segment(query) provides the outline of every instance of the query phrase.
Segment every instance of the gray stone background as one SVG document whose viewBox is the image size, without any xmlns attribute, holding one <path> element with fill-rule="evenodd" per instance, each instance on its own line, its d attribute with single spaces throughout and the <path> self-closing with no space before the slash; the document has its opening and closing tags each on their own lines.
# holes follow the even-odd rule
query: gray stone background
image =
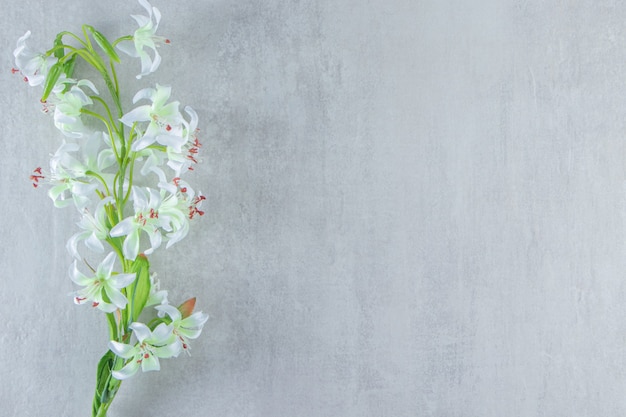
<svg viewBox="0 0 626 417">
<path fill-rule="evenodd" d="M 164 14 L 160 33 L 172 39 L 172 46 L 162 48 L 161 70 L 131 86 L 139 63 L 126 60 L 124 75 L 129 99 L 136 90 L 156 82 L 172 85 L 175 98 L 198 109 L 201 119 L 204 164 L 188 179 L 208 196 L 207 212 L 184 241 L 153 256 L 153 266 L 174 301 L 197 295 L 199 307 L 212 316 L 189 358 L 162 361 L 161 372 L 140 374 L 123 384 L 110 416 L 400 417 L 405 416 L 626 416 L 625 154 L 626 6 L 617 1 L 425 0 L 224 0 L 154 1 Z M 10 72 L 15 40 L 31 28 L 33 46 L 47 47 L 57 32 L 89 23 L 112 37 L 129 33 L 136 27 L 128 14 L 144 12 L 134 1 L 4 1 L 0 15 L 3 69 L 0 73 L 2 132 L 1 172 L 0 401 L 5 416 L 88 416 L 90 409 L 96 362 L 106 349 L 107 327 L 100 313 L 73 305 L 65 241 L 77 230 L 74 209 L 56 210 L 43 190 L 34 190 L 27 179 L 33 168 L 45 164 L 61 139 L 50 119 L 39 111 L 37 93 Z"/>
</svg>

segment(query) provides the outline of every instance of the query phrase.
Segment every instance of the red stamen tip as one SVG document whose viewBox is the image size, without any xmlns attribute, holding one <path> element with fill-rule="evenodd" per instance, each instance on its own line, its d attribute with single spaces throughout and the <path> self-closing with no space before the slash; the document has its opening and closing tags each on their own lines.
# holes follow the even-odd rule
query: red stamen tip
<svg viewBox="0 0 626 417">
<path fill-rule="evenodd" d="M 33 174 L 31 174 L 29 178 L 33 183 L 33 187 L 36 188 L 38 187 L 38 184 L 40 180 L 46 178 L 42 175 L 42 169 L 41 167 L 37 167 L 37 168 L 33 170 Z"/>
</svg>

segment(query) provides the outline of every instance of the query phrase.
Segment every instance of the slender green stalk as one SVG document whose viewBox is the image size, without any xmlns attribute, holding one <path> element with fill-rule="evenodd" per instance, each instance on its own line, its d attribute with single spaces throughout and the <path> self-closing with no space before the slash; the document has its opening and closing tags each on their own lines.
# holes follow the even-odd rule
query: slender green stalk
<svg viewBox="0 0 626 417">
<path fill-rule="evenodd" d="M 68 31 L 64 31 L 57 34 L 62 37 L 67 35 L 71 37 L 77 41 L 86 48 L 88 47 L 86 43 L 83 40 L 73 33 Z"/>
<path fill-rule="evenodd" d="M 128 35 L 119 38 L 114 41 L 112 45 L 115 46 L 120 43 L 120 42 L 125 41 L 133 40 L 133 36 L 132 35 Z"/>
<path fill-rule="evenodd" d="M 131 160 L 130 165 L 129 180 L 129 184 L 133 184 L 134 169 L 134 165 L 136 158 L 136 154 L 135 152 L 131 152 L 132 157 Z M 131 187 L 129 187 L 126 194 L 122 200 L 125 206 L 130 196 L 131 191 Z"/>
<path fill-rule="evenodd" d="M 111 123 L 111 126 L 115 129 L 115 133 L 120 137 L 122 137 L 122 133 L 120 131 L 109 107 L 105 100 L 104 100 L 100 97 L 96 95 L 92 95 L 94 96 L 90 96 L 91 99 L 100 103 L 104 108 L 107 113 L 108 116 Z"/>
<path fill-rule="evenodd" d="M 116 70 L 115 71 L 115 66 L 113 61 L 111 61 L 110 64 L 111 72 L 113 76 L 114 84 L 115 82 L 115 87 L 116 95 L 120 96 L 119 95 L 119 83 Z"/>
<path fill-rule="evenodd" d="M 113 138 L 114 137 L 112 128 L 116 127 L 112 126 L 104 117 L 97 113 L 91 111 L 84 108 L 83 108 L 79 111 L 84 114 L 95 118 L 102 122 L 106 127 L 108 131 L 111 138 Z M 118 155 L 118 157 L 118 162 L 120 159 Z"/>
<path fill-rule="evenodd" d="M 87 29 L 88 25 L 83 25 L 82 28 L 83 33 L 85 38 L 88 50 L 94 55 L 96 55 L 94 50 L 89 36 L 87 32 Z"/>
<path fill-rule="evenodd" d="M 101 184 L 105 187 L 105 191 L 108 196 L 110 193 L 108 186 L 106 182 L 100 175 L 95 172 L 91 171 L 87 171 L 86 174 L 87 175 L 92 176 L 100 181 Z"/>
</svg>

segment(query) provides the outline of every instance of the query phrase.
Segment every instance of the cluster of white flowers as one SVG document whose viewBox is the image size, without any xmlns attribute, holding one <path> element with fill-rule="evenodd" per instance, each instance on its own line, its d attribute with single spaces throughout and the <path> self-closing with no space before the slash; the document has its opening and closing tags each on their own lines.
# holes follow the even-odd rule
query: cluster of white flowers
<svg viewBox="0 0 626 417">
<path fill-rule="evenodd" d="M 80 287 L 72 297 L 77 304 L 89 304 L 108 314 L 111 337 L 109 349 L 119 357 L 109 372 L 119 380 L 130 377 L 141 367 L 143 371 L 159 370 L 159 358 L 169 358 L 189 349 L 189 339 L 197 339 L 208 316 L 192 310 L 196 299 L 189 300 L 178 308 L 169 305 L 166 291 L 160 289 L 149 269 L 146 255 L 151 254 L 165 242 L 168 247 L 184 238 L 188 233 L 190 220 L 203 213 L 201 209 L 204 197 L 181 178 L 198 162 L 197 154 L 201 145 L 197 136 L 198 115 L 188 105 L 181 114 L 179 101 L 170 101 L 171 87 L 159 85 L 139 90 L 133 97 L 134 109 L 124 112 L 114 64 L 120 60 L 115 48 L 141 61 L 140 78 L 154 72 L 162 61 L 156 47 L 170 41 L 155 35 L 162 14 L 145 0 L 138 1 L 147 10 L 148 16 L 132 16 L 140 26 L 132 35 L 123 37 L 112 43 L 90 26 L 83 26 L 84 40 L 69 32 L 59 34 L 52 49 L 45 52 L 33 51 L 27 44 L 30 32 L 19 39 L 14 53 L 16 69 L 30 85 L 43 87 L 42 102 L 44 112 L 51 114 L 64 140 L 50 159 L 49 169 L 36 168 L 30 177 L 34 186 L 49 185 L 49 196 L 57 207 L 74 206 L 80 214 L 79 231 L 68 240 L 67 249 L 76 259 L 69 270 L 70 279 Z M 82 59 L 102 74 L 105 88 L 111 94 L 103 97 L 93 81 L 74 78 L 73 69 L 76 58 Z M 86 274 L 79 269 L 83 248 L 101 255 L 101 263 L 93 270 L 85 260 L 85 267 L 92 271 Z M 143 307 L 156 305 L 157 318 L 147 325 L 138 321 Z M 69 37 L 76 46 L 63 42 Z"/>
</svg>

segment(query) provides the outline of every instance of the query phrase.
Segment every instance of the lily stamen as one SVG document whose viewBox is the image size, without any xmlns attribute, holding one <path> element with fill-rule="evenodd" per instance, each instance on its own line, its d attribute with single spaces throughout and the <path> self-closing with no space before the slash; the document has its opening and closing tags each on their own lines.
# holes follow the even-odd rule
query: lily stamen
<svg viewBox="0 0 626 417">
<path fill-rule="evenodd" d="M 32 182 L 34 188 L 37 188 L 39 185 L 39 181 L 45 178 L 42 174 L 42 169 L 41 167 L 37 167 L 37 168 L 33 170 L 33 174 L 30 175 L 30 179 Z"/>
</svg>

